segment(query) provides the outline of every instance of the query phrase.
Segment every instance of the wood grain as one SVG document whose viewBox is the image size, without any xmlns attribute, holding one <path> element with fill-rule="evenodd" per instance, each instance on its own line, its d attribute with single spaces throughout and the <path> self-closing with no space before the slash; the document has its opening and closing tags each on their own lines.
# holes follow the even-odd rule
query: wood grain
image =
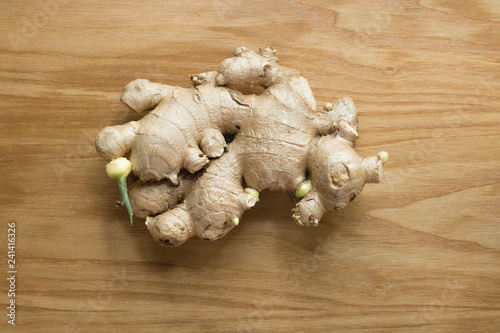
<svg viewBox="0 0 500 333">
<path fill-rule="evenodd" d="M 2 332 L 482 332 L 500 332 L 500 4 L 497 0 L 259 1 L 90 1 L 4 1 L 0 5 L 0 154 L 0 235 Z M 92 143 L 100 128 L 140 118 L 119 102 L 120 91 L 130 81 L 139 77 L 169 84 L 188 86 L 187 75 L 213 69 L 239 45 L 255 48 L 272 46 L 278 49 L 281 64 L 298 69 L 308 78 L 319 104 L 349 95 L 358 106 L 360 123 L 359 153 L 366 156 L 384 149 L 390 153 L 382 184 L 367 186 L 362 195 L 342 212 L 328 213 L 315 230 L 296 227 L 289 214 L 293 205 L 284 194 L 264 192 L 258 206 L 245 214 L 239 226 L 219 242 L 206 243 L 193 239 L 179 248 L 167 249 L 154 244 L 141 220 L 129 228 L 125 209 L 115 208 L 116 186 L 104 173 L 104 162 L 96 154 Z M 7 324 L 7 222 L 17 222 L 16 328 Z"/>
</svg>

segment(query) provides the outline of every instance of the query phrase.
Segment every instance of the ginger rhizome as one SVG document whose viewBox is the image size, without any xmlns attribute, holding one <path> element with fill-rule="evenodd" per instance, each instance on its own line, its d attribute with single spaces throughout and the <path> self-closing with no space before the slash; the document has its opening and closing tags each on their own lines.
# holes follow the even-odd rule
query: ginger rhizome
<svg viewBox="0 0 500 333">
<path fill-rule="evenodd" d="M 121 100 L 136 112 L 151 111 L 140 120 L 117 126 L 106 127 L 96 138 L 96 150 L 108 161 L 129 155 L 133 173 L 140 179 L 129 188 L 131 206 L 136 216 L 145 217 L 147 226 L 154 240 L 165 246 L 177 246 L 195 235 L 204 240 L 217 240 L 238 224 L 244 211 L 254 206 L 258 199 L 258 193 L 264 189 L 284 191 L 298 199 L 291 216 L 302 226 L 316 226 L 326 211 L 343 208 L 358 196 L 365 184 L 380 182 L 384 164 L 388 158 L 386 151 L 369 158 L 361 158 L 353 148 L 358 136 L 357 112 L 351 98 L 343 98 L 335 104 L 326 103 L 323 108 L 318 109 L 308 82 L 298 71 L 281 66 L 272 48 L 261 49 L 258 54 L 242 46 L 234 52 L 234 57 L 224 60 L 218 70 L 191 76 L 192 88 L 184 88 L 158 84 L 142 79 L 134 80 L 125 87 Z M 225 136 L 234 138 L 231 143 L 226 143 Z"/>
</svg>

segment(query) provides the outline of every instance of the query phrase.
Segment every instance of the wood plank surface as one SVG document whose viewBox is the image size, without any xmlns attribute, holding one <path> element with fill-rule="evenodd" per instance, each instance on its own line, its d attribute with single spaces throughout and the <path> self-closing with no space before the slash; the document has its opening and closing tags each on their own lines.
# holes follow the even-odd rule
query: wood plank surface
<svg viewBox="0 0 500 333">
<path fill-rule="evenodd" d="M 2 178 L 0 189 L 0 296 L 2 311 L 0 332 L 464 332 L 500 332 L 500 3 L 496 0 L 362 0 L 242 1 L 232 0 L 164 1 L 2 1 L 0 3 L 0 171 Z M 187 75 L 214 69 L 240 44 L 255 49 L 268 46 L 276 47 L 282 65 L 300 70 L 309 81 L 319 104 L 350 95 L 359 109 L 360 135 L 357 151 L 365 157 L 386 149 L 390 155 L 381 184 L 367 185 L 361 196 L 343 211 L 325 214 L 318 228 L 306 229 L 293 224 L 290 211 L 294 204 L 282 193 L 264 192 L 258 205 L 244 214 L 239 226 L 220 241 L 206 243 L 194 238 L 178 248 L 164 248 L 154 243 L 140 218 L 130 228 L 125 209 L 115 207 L 118 186 L 104 174 L 105 162 L 95 153 L 94 138 L 101 128 L 141 118 L 118 101 L 125 84 L 138 77 L 173 85 L 189 86 Z M 8 324 L 8 223 L 16 222 L 16 326 Z"/>
</svg>

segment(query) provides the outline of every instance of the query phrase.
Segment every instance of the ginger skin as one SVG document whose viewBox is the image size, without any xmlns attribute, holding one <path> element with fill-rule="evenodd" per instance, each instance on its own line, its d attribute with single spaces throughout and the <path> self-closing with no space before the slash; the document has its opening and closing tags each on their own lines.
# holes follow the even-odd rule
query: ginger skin
<svg viewBox="0 0 500 333">
<path fill-rule="evenodd" d="M 157 181 L 167 178 L 174 184 L 178 183 L 177 176 L 181 169 L 185 169 L 192 173 L 198 171 L 209 163 L 209 158 L 220 157 L 226 144 L 222 133 L 236 133 L 232 122 L 237 120 L 237 115 L 247 112 L 246 107 L 237 103 L 231 95 L 239 92 L 219 87 L 215 82 L 216 72 L 193 75 L 192 80 L 196 85 L 191 88 L 175 87 L 153 83 L 143 79 L 134 80 L 125 87 L 121 100 L 137 113 L 155 108 L 151 112 L 139 121 L 117 126 L 109 126 L 99 133 L 96 142 L 96 148 L 99 154 L 108 161 L 124 156 L 130 152 L 130 160 L 132 164 L 132 170 L 142 181 Z"/>
<path fill-rule="evenodd" d="M 137 112 L 153 110 L 138 122 L 105 128 L 96 139 L 96 150 L 108 161 L 131 153 L 132 171 L 141 179 L 130 188 L 130 199 L 135 215 L 146 218 L 146 224 L 154 240 L 165 246 L 178 246 L 194 235 L 206 240 L 219 239 L 238 224 L 244 211 L 254 206 L 258 199 L 258 192 L 265 189 L 285 191 L 299 199 L 291 215 L 300 226 L 317 226 L 325 211 L 343 208 L 358 196 L 365 184 L 380 182 L 384 163 L 389 156 L 384 151 L 371 158 L 362 158 L 352 149 L 358 136 L 357 112 L 350 98 L 344 98 L 334 105 L 327 103 L 323 110 L 317 110 L 316 103 L 307 81 L 299 72 L 279 65 L 273 48 L 261 49 L 259 54 L 241 46 L 235 52 L 235 56 L 222 62 L 217 72 L 202 73 L 192 77 L 193 87 L 188 89 L 157 84 L 144 80 L 136 80 L 127 85 L 121 98 L 123 102 Z M 242 94 L 239 90 L 260 86 L 265 90 L 259 94 Z M 223 134 L 234 134 L 234 141 L 226 146 Z"/>
</svg>

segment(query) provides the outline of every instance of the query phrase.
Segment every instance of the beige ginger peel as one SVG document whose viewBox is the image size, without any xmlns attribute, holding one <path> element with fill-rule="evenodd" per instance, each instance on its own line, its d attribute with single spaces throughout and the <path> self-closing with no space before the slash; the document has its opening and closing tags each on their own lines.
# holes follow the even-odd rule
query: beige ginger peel
<svg viewBox="0 0 500 333">
<path fill-rule="evenodd" d="M 328 102 L 319 111 L 307 80 L 297 71 L 281 66 L 272 48 L 262 49 L 257 53 L 240 46 L 234 53 L 234 57 L 224 60 L 217 71 L 203 73 L 191 76 L 192 88 L 184 88 L 164 85 L 140 79 L 131 82 L 125 88 L 120 100 L 137 112 L 150 111 L 144 118 L 122 125 L 106 127 L 97 136 L 96 149 L 108 162 L 129 155 L 132 172 L 140 179 L 129 188 L 130 203 L 135 216 L 146 217 L 146 224 L 154 240 L 165 246 L 178 246 L 194 235 L 204 240 L 217 240 L 238 225 L 244 211 L 254 206 L 264 189 L 285 191 L 298 200 L 291 217 L 301 226 L 317 226 L 325 211 L 341 209 L 357 197 L 366 183 L 379 183 L 382 177 L 383 165 L 388 159 L 386 151 L 369 158 L 361 158 L 353 148 L 358 135 L 357 112 L 351 98 L 344 98 L 333 104 Z M 231 143 L 225 143 L 228 136 L 234 138 Z M 261 87 L 261 91 L 255 92 L 255 87 Z"/>
</svg>

